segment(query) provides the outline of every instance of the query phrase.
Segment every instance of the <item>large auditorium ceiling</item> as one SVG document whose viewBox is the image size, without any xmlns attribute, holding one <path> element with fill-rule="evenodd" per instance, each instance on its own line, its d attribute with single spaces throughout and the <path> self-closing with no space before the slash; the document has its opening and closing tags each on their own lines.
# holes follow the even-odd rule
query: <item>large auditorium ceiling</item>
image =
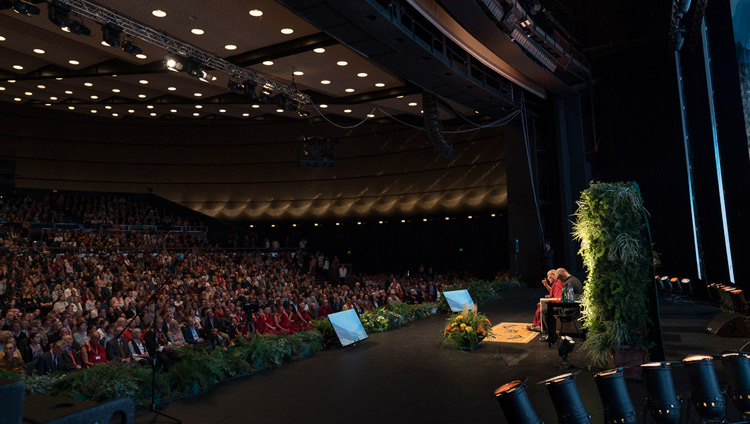
<svg viewBox="0 0 750 424">
<path fill-rule="evenodd" d="M 219 117 L 250 118 L 271 113 L 298 120 L 297 111 L 279 110 L 276 104 L 254 104 L 243 96 L 230 93 L 227 87 L 229 76 L 215 71 L 216 80 L 206 84 L 184 73 L 168 72 L 163 65 L 164 51 L 140 40 L 132 40 L 143 52 L 137 57 L 120 49 L 102 45 L 102 32 L 98 24 L 85 18 L 81 21 L 92 30 L 90 37 L 63 31 L 47 18 L 47 3 L 37 3 L 42 12 L 36 16 L 25 16 L 14 12 L 12 8 L 0 11 L 0 101 L 25 104 L 112 118 L 139 117 L 158 118 L 171 117 L 194 118 Z M 421 116 L 421 99 L 418 89 L 328 36 L 273 0 L 252 1 L 190 2 L 163 0 L 156 2 L 114 0 L 97 0 L 96 4 L 280 83 L 295 85 L 299 90 L 310 94 L 322 113 L 361 119 L 371 113 L 377 116 L 406 114 Z M 469 115 L 474 111 L 454 104 L 441 110 L 441 118 L 454 118 L 456 110 Z M 261 16 L 251 16 L 250 10 L 263 12 Z M 308 107 L 310 113 L 317 114 L 315 107 Z"/>
</svg>

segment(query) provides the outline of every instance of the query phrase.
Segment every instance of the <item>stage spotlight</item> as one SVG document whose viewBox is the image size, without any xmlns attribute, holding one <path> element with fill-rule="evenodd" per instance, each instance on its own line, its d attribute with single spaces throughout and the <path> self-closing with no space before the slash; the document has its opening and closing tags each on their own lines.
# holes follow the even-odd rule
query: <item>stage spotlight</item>
<svg viewBox="0 0 750 424">
<path fill-rule="evenodd" d="M 189 60 L 181 56 L 173 55 L 166 55 L 163 61 L 164 65 L 167 69 L 171 71 L 178 72 L 182 71 L 186 69 Z"/>
<path fill-rule="evenodd" d="M 126 41 L 122 43 L 122 50 L 126 53 L 133 55 L 141 54 L 142 53 L 142 49 L 133 42 L 131 41 Z"/>
<path fill-rule="evenodd" d="M 257 100 L 258 98 L 256 92 L 256 88 L 257 84 L 255 81 L 247 80 L 242 83 L 244 89 L 244 93 L 249 96 L 251 100 Z"/>
<path fill-rule="evenodd" d="M 87 36 L 91 36 L 91 30 L 80 21 L 71 20 L 68 29 L 71 33 L 79 35 Z M 62 29 L 65 30 L 65 28 Z"/>
<path fill-rule="evenodd" d="M 712 356 L 696 355 L 692 355 L 687 357 L 682 361 L 689 373 L 691 388 L 691 401 L 695 407 L 699 415 L 706 420 L 720 420 L 724 418 L 726 414 L 725 394 L 721 390 L 714 368 Z"/>
<path fill-rule="evenodd" d="M 745 315 L 747 312 L 747 303 L 743 293 L 743 290 L 739 289 L 731 290 L 730 294 L 732 302 L 732 307 L 735 313 Z"/>
<path fill-rule="evenodd" d="M 557 347 L 559 356 L 563 359 L 563 365 L 567 365 L 567 356 L 574 350 L 576 343 L 571 337 L 567 336 L 561 336 L 558 341 Z"/>
<path fill-rule="evenodd" d="M 495 396 L 503 411 L 508 423 L 519 424 L 542 424 L 533 407 L 526 391 L 526 383 L 527 379 L 522 380 L 516 380 L 505 384 L 495 390 Z"/>
<path fill-rule="evenodd" d="M 39 15 L 40 13 L 40 9 L 34 5 L 18 0 L 13 2 L 12 6 L 15 12 L 26 16 Z"/>
<path fill-rule="evenodd" d="M 680 279 L 680 283 L 682 290 L 683 293 L 689 296 L 692 296 L 693 292 L 692 286 L 691 284 L 691 280 L 687 278 Z"/>
<path fill-rule="evenodd" d="M 622 367 L 617 369 L 601 372 L 594 376 L 604 409 L 605 418 L 605 422 L 609 424 L 628 423 L 636 423 L 636 412 L 627 390 L 622 370 Z"/>
<path fill-rule="evenodd" d="M 310 112 L 306 109 L 304 107 L 300 106 L 299 108 L 298 106 L 297 112 L 298 116 L 302 118 L 307 118 L 310 116 Z"/>
<path fill-rule="evenodd" d="M 244 93 L 244 86 L 234 81 L 230 80 L 227 85 L 228 89 L 232 92 L 238 94 L 242 92 Z"/>
<path fill-rule="evenodd" d="M 681 294 L 681 288 L 679 283 L 679 279 L 677 277 L 673 277 L 669 280 L 672 291 L 672 292 L 676 293 Z"/>
<path fill-rule="evenodd" d="M 197 78 L 203 82 L 208 82 L 216 80 L 217 78 L 208 73 L 206 69 L 204 69 L 198 61 L 194 59 L 189 59 L 184 69 L 185 72 Z"/>
<path fill-rule="evenodd" d="M 680 404 L 681 402 L 676 393 L 671 371 L 670 363 L 666 362 L 652 362 L 641 365 L 646 380 L 647 394 L 647 406 L 654 421 L 658 424 L 678 424 L 680 421 Z"/>
<path fill-rule="evenodd" d="M 744 419 L 750 419 L 750 355 L 738 352 L 730 352 L 722 355 L 722 359 L 728 380 L 728 395 L 732 402 L 738 410 L 742 412 Z"/>
<path fill-rule="evenodd" d="M 69 30 L 70 19 L 69 16 L 71 8 L 69 5 L 60 2 L 55 0 L 48 4 L 48 16 L 49 20 L 57 26 L 64 30 Z"/>
<path fill-rule="evenodd" d="M 111 23 L 106 24 L 102 25 L 102 42 L 108 46 L 119 48 L 121 44 L 121 39 L 122 29 L 116 25 Z"/>
<path fill-rule="evenodd" d="M 566 373 L 544 381 L 548 390 L 558 417 L 559 424 L 567 423 L 586 424 L 591 423 L 591 417 L 585 407 L 581 398 L 575 382 L 575 375 L 571 373 Z"/>
<path fill-rule="evenodd" d="M 662 276 L 661 278 L 661 282 L 663 286 L 665 291 L 667 294 L 671 294 L 672 290 L 672 289 L 669 276 Z"/>
</svg>

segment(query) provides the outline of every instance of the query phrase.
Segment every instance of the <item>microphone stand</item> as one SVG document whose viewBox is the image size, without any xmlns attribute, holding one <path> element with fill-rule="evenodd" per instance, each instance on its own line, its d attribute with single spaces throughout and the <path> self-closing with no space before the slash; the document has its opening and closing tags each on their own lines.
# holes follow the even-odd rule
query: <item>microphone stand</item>
<svg viewBox="0 0 750 424">
<path fill-rule="evenodd" d="M 152 355 L 150 352 L 152 372 L 151 391 L 151 403 L 148 412 L 138 416 L 142 416 L 151 413 L 161 416 L 181 424 L 182 421 L 157 410 L 155 380 L 156 376 L 157 362 L 156 348 L 158 348 L 158 334 L 159 330 L 156 324 L 156 320 L 158 312 L 158 296 L 162 289 L 170 282 L 174 272 L 170 270 L 175 267 L 177 259 L 167 271 L 168 273 L 161 284 L 134 315 L 116 338 L 119 339 L 134 319 L 138 316 L 153 302 L 154 306 L 153 334 L 156 346 Z"/>
</svg>

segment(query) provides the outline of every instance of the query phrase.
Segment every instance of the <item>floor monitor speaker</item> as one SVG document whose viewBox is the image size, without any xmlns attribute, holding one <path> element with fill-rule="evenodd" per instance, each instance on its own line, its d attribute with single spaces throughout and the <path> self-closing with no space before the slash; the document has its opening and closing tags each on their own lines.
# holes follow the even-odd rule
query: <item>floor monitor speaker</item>
<svg viewBox="0 0 750 424">
<path fill-rule="evenodd" d="M 750 337 L 750 328 L 744 316 L 726 312 L 721 312 L 713 317 L 706 325 L 705 329 L 709 332 L 724 337 L 735 337 L 739 338 L 744 337 Z"/>
</svg>

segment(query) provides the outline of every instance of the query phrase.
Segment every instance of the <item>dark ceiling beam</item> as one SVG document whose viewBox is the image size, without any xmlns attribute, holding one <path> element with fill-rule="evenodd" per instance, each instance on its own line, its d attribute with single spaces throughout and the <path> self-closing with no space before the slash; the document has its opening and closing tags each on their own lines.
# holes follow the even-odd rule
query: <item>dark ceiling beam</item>
<svg viewBox="0 0 750 424">
<path fill-rule="evenodd" d="M 403 94 L 403 96 L 422 93 L 423 89 L 407 83 L 403 86 L 373 91 L 341 97 L 334 97 L 322 93 L 309 91 L 303 91 L 310 96 L 316 104 L 358 104 L 372 102 L 394 98 Z"/>
<path fill-rule="evenodd" d="M 276 44 L 232 56 L 226 58 L 226 60 L 236 65 L 243 67 L 251 66 L 267 60 L 272 60 L 307 52 L 319 47 L 327 47 L 333 45 L 338 44 L 337 40 L 322 32 Z"/>
<path fill-rule="evenodd" d="M 25 74 L 17 74 L 6 72 L 0 72 L 0 82 L 11 80 L 23 81 L 24 80 L 46 80 L 60 78 L 85 78 L 104 77 L 116 75 L 134 75 L 163 73 L 168 72 L 162 64 L 162 61 L 157 61 L 142 65 L 134 65 L 128 62 L 118 59 L 111 59 L 79 70 L 71 70 L 54 65 L 49 65 Z"/>
</svg>

